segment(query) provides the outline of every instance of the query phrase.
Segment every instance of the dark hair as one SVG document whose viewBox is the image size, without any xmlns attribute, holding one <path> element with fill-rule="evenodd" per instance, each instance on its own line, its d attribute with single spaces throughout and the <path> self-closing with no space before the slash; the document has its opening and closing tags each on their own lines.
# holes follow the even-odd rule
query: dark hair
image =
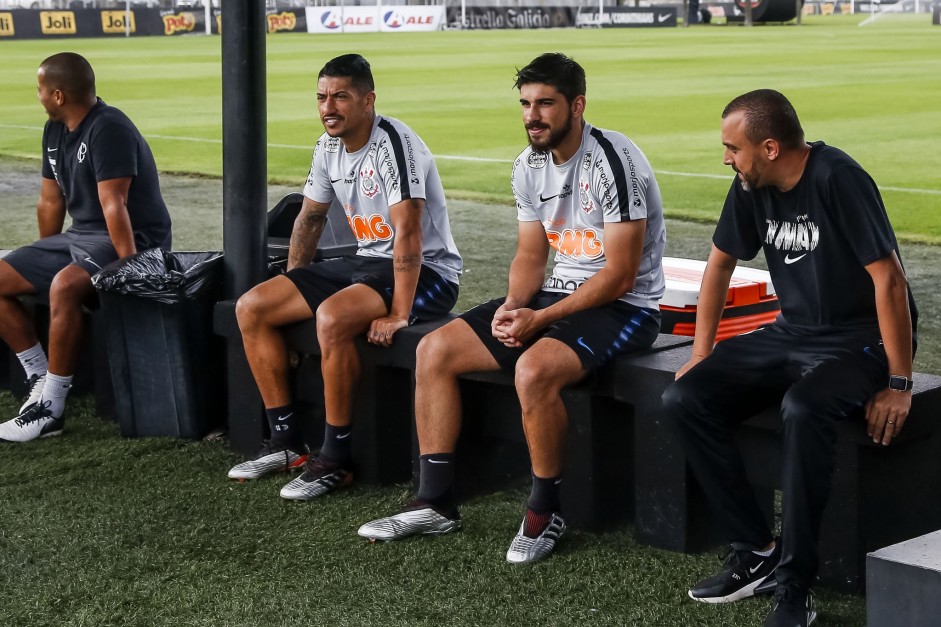
<svg viewBox="0 0 941 627">
<path fill-rule="evenodd" d="M 523 68 L 517 70 L 515 86 L 519 90 L 524 84 L 540 83 L 552 86 L 561 93 L 571 102 L 578 96 L 584 96 L 586 92 L 586 81 L 584 69 L 573 59 L 561 53 L 543 53 Z"/>
<path fill-rule="evenodd" d="M 61 52 L 47 58 L 40 64 L 40 68 L 43 72 L 45 84 L 52 89 L 58 89 L 70 97 L 78 99 L 94 98 L 96 94 L 94 71 L 88 61 L 79 54 L 70 52 Z"/>
<path fill-rule="evenodd" d="M 754 144 L 769 138 L 777 140 L 782 146 L 791 149 L 798 149 L 805 143 L 804 134 L 795 109 L 782 93 L 770 89 L 759 89 L 739 96 L 731 101 L 725 108 L 722 114 L 723 119 L 734 112 L 744 111 L 745 129 L 746 137 Z"/>
<path fill-rule="evenodd" d="M 367 60 L 358 54 L 345 54 L 332 59 L 325 64 L 318 74 L 318 79 L 325 77 L 347 77 L 351 79 L 352 86 L 364 94 L 375 90 L 374 82 L 370 65 Z"/>
</svg>

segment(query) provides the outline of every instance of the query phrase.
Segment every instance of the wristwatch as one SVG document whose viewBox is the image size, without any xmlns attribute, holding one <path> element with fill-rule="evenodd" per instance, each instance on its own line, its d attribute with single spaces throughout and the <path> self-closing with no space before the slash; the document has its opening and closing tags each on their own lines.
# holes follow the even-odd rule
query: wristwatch
<svg viewBox="0 0 941 627">
<path fill-rule="evenodd" d="M 904 392 L 912 390 L 913 386 L 913 380 L 901 375 L 890 375 L 889 382 L 889 389 L 900 392 Z"/>
</svg>

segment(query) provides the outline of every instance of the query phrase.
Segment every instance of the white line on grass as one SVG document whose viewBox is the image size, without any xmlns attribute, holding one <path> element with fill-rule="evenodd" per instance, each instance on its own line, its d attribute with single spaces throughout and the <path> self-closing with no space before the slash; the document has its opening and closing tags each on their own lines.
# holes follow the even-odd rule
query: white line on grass
<svg viewBox="0 0 941 627">
<path fill-rule="evenodd" d="M 508 164 L 513 163 L 513 159 L 503 159 L 454 155 L 438 155 L 434 158 L 442 160 L 495 163 Z M 661 175 L 713 179 L 731 180 L 731 176 L 727 174 L 696 173 L 661 170 L 655 170 L 656 174 Z M 165 140 L 178 141 L 184 141 L 200 143 L 223 144 L 221 139 L 176 136 L 153 134 L 148 134 L 147 137 Z M 941 195 L 941 190 L 885 186 L 878 186 L 881 190 L 916 194 Z M 268 148 L 291 149 L 309 151 L 313 148 L 309 146 L 288 144 L 268 143 Z M 0 123 L 0 128 L 10 128 L 42 131 L 41 127 L 7 124 Z"/>
</svg>

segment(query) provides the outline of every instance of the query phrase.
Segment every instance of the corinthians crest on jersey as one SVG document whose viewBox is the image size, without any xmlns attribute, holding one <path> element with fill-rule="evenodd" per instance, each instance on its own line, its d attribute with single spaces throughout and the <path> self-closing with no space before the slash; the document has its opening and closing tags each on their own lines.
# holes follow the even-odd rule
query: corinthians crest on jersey
<svg viewBox="0 0 941 627">
<path fill-rule="evenodd" d="M 376 179 L 375 171 L 372 167 L 368 166 L 360 170 L 360 184 L 363 195 L 369 198 L 373 198 L 380 193 L 381 189 Z"/>
</svg>

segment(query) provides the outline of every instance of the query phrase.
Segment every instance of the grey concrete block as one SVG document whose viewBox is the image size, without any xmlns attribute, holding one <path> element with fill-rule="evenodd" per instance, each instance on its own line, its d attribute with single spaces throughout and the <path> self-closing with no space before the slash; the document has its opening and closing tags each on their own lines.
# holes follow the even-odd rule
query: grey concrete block
<svg viewBox="0 0 941 627">
<path fill-rule="evenodd" d="M 941 531 L 937 531 L 878 550 L 867 555 L 867 627 L 938 627 L 941 623 Z"/>
</svg>

